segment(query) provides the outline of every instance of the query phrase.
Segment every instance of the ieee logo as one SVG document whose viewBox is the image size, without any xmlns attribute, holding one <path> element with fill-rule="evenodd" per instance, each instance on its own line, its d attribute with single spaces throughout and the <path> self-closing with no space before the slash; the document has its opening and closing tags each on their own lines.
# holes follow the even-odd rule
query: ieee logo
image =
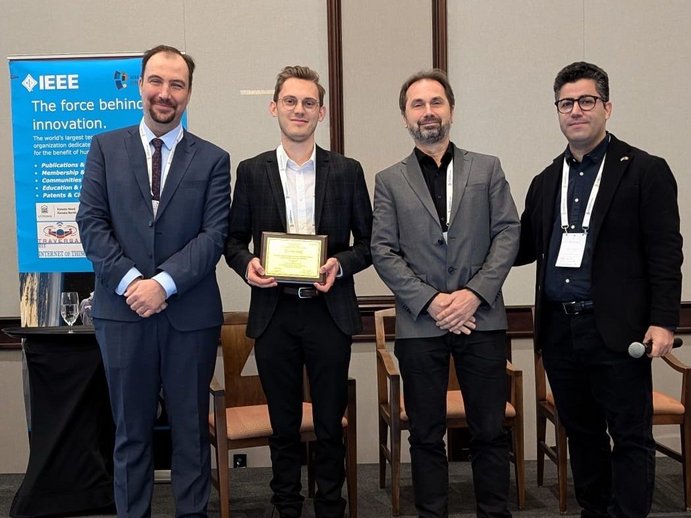
<svg viewBox="0 0 691 518">
<path fill-rule="evenodd" d="M 126 88 L 128 86 L 127 82 L 129 78 L 128 73 L 121 71 L 115 71 L 114 76 L 115 87 L 119 90 Z"/>
<path fill-rule="evenodd" d="M 35 78 L 28 73 L 22 82 L 22 84 L 30 93 L 38 84 L 39 90 L 75 90 L 79 89 L 79 78 L 78 74 L 49 74 L 39 75 L 37 83 Z"/>
<path fill-rule="evenodd" d="M 30 74 L 27 74 L 27 75 L 24 79 L 21 84 L 23 85 L 28 92 L 31 92 L 38 83 Z"/>
</svg>

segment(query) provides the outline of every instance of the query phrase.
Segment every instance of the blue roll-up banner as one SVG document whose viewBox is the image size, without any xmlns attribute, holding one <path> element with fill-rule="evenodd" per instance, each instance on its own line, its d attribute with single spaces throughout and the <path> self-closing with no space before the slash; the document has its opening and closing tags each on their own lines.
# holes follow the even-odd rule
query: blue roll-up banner
<svg viewBox="0 0 691 518">
<path fill-rule="evenodd" d="M 117 55 L 112 56 L 22 58 L 9 58 L 12 104 L 12 117 L 19 272 L 91 272 L 91 264 L 85 257 L 75 219 L 86 157 L 92 136 L 105 131 L 139 123 L 142 116 L 142 105 L 137 84 L 141 71 L 141 55 Z"/>
</svg>

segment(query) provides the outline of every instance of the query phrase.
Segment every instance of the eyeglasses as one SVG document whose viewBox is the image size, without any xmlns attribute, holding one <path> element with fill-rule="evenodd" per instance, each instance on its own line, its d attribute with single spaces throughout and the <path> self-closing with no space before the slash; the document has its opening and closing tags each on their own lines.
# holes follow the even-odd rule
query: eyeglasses
<svg viewBox="0 0 691 518">
<path fill-rule="evenodd" d="M 582 111 L 589 111 L 593 110 L 598 99 L 605 103 L 606 101 L 600 97 L 589 95 L 583 95 L 576 99 L 572 98 L 566 98 L 558 100 L 554 103 L 560 113 L 566 114 L 571 113 L 576 103 L 577 103 Z"/>
<path fill-rule="evenodd" d="M 576 99 L 568 98 L 560 99 L 554 103 L 560 113 L 565 114 L 571 113 L 576 103 L 582 111 L 588 111 L 593 110 L 596 104 L 597 100 L 601 100 L 603 104 L 607 101 L 600 97 L 589 95 L 584 95 Z"/>
<path fill-rule="evenodd" d="M 286 96 L 278 99 L 283 105 L 286 109 L 290 110 L 294 110 L 301 101 L 303 108 L 307 111 L 312 111 L 316 110 L 319 106 L 319 101 L 313 98 L 305 98 L 300 101 L 300 100 L 293 96 Z"/>
</svg>

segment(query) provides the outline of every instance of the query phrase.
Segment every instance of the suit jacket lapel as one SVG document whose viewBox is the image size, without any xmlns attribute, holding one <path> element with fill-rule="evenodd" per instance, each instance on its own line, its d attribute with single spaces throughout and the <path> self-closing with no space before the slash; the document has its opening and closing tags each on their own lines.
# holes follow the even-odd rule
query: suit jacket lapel
<svg viewBox="0 0 691 518">
<path fill-rule="evenodd" d="M 326 188 L 331 171 L 328 154 L 324 150 L 317 146 L 316 151 L 315 178 L 315 232 L 318 232 L 320 225 L 322 211 L 323 209 L 326 192 Z"/>
<path fill-rule="evenodd" d="M 459 148 L 454 145 L 453 164 L 453 188 L 452 205 L 450 215 L 450 224 L 456 221 L 456 216 L 460 206 L 470 174 L 472 160 L 467 156 L 467 152 Z"/>
<path fill-rule="evenodd" d="M 157 213 L 157 220 L 165 210 L 187 171 L 196 152 L 195 141 L 186 131 L 183 137 L 176 146 L 170 169 L 165 180 Z"/>
<path fill-rule="evenodd" d="M 285 196 L 281 181 L 276 155 L 276 151 L 268 153 L 265 171 L 271 193 L 278 210 L 284 230 L 287 231 Z"/>
<path fill-rule="evenodd" d="M 145 153 L 140 135 L 138 131 L 138 127 L 135 127 L 131 130 L 129 135 L 125 137 L 125 147 L 130 163 L 130 168 L 134 175 L 134 179 L 138 187 L 148 209 L 153 217 L 153 210 L 151 202 L 152 198 Z"/>
<path fill-rule="evenodd" d="M 432 218 L 439 224 L 439 218 L 421 169 L 415 153 L 414 152 L 402 161 L 403 169 L 403 174 L 410 186 Z"/>
<path fill-rule="evenodd" d="M 590 230 L 593 234 L 593 243 L 595 243 L 603 221 L 622 178 L 630 162 L 630 158 L 628 154 L 628 149 L 618 140 L 612 135 L 604 160 L 605 160 L 600 187 L 595 202 L 591 219 Z"/>
</svg>

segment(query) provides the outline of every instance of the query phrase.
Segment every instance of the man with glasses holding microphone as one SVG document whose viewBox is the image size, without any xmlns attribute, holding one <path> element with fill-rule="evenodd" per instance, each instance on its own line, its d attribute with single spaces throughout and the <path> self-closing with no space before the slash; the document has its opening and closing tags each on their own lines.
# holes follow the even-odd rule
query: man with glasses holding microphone
<svg viewBox="0 0 691 518">
<path fill-rule="evenodd" d="M 678 324 L 681 293 L 682 244 L 676 182 L 665 160 L 622 142 L 606 131 L 606 124 L 612 113 L 607 72 L 592 64 L 578 61 L 562 69 L 555 78 L 554 89 L 559 125 L 568 142 L 566 150 L 531 182 L 521 220 L 521 243 L 516 265 L 537 261 L 535 347 L 541 350 L 560 419 L 566 428 L 576 496 L 584 517 L 645 517 L 650 512 L 654 482 L 655 448 L 652 435 L 652 390 L 651 357 L 663 356 L 672 349 L 674 331 Z M 631 358 L 627 352 L 630 343 L 641 341 L 650 345 L 650 355 L 637 359 Z"/>
<path fill-rule="evenodd" d="M 303 365 L 308 371 L 317 441 L 315 461 L 316 494 L 314 504 L 316 518 L 343 518 L 345 506 L 341 491 L 345 476 L 342 419 L 347 405 L 347 383 L 352 337 L 362 328 L 354 287 L 353 275 L 371 265 L 370 244 L 372 209 L 362 168 L 357 161 L 323 149 L 315 144 L 315 129 L 325 116 L 324 89 L 316 72 L 304 66 L 288 66 L 278 75 L 270 111 L 277 120 L 281 133 L 281 145 L 239 164 L 225 253 L 227 262 L 252 288 L 247 335 L 256 339 L 255 354 L 259 375 L 267 398 L 273 433 L 269 441 L 273 468 L 272 501 L 281 518 L 299 518 L 302 509 L 300 424 L 302 415 Z M 267 264 L 281 259 L 270 254 L 268 231 L 275 243 L 294 241 L 290 250 L 311 248 L 310 237 L 326 236 L 326 254 L 323 262 L 316 262 L 316 268 L 324 278 L 315 282 L 281 278 Z M 292 260 L 293 264 L 314 262 Z M 253 240 L 253 253 L 248 247 Z"/>
</svg>

